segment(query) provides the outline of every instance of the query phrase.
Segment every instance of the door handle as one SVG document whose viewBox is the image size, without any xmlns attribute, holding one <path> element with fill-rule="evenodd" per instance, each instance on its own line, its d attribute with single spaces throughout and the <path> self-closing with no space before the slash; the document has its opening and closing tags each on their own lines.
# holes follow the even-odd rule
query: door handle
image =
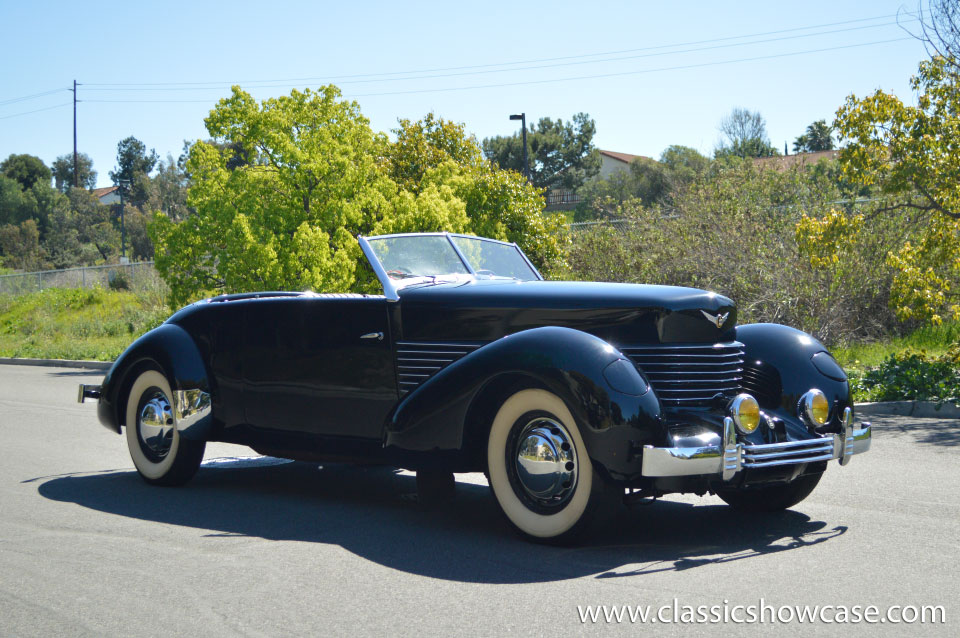
<svg viewBox="0 0 960 638">
<path fill-rule="evenodd" d="M 366 340 L 374 339 L 378 341 L 382 341 L 384 337 L 384 332 L 372 332 L 363 335 L 359 338 Z"/>
</svg>

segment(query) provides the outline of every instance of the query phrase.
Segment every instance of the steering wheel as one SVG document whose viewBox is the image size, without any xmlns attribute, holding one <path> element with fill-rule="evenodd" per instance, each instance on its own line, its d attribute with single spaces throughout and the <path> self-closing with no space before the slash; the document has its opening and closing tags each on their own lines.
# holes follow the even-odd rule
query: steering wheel
<svg viewBox="0 0 960 638">
<path fill-rule="evenodd" d="M 412 273 L 409 269 L 401 267 L 397 267 L 397 268 L 389 270 L 386 273 L 390 279 L 401 279 L 412 276 Z"/>
</svg>

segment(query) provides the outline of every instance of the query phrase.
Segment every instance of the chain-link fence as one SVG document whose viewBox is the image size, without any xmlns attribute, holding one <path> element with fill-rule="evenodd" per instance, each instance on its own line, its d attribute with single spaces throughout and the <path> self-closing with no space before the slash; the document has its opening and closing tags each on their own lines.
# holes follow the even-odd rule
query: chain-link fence
<svg viewBox="0 0 960 638">
<path fill-rule="evenodd" d="M 164 286 L 151 260 L 137 263 L 84 267 L 56 270 L 0 275 L 0 294 L 22 294 L 34 292 L 48 288 L 91 288 L 96 287 L 133 290 L 156 289 Z"/>
</svg>

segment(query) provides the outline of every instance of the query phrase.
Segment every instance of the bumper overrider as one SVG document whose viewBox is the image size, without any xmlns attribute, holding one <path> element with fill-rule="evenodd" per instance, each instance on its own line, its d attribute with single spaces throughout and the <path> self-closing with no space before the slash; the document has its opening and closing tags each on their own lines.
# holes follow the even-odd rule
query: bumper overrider
<svg viewBox="0 0 960 638">
<path fill-rule="evenodd" d="M 701 475 L 719 475 L 725 481 L 729 481 L 740 471 L 745 469 L 804 464 L 838 459 L 841 465 L 846 465 L 853 455 L 866 452 L 871 446 L 872 427 L 869 421 L 854 425 L 852 418 L 844 418 L 840 434 L 817 435 L 810 439 L 762 444 L 752 444 L 738 441 L 737 430 L 733 418 L 724 418 L 721 444 L 698 447 L 675 447 L 663 448 L 644 445 L 642 456 L 642 475 L 649 477 L 663 477 Z"/>
</svg>

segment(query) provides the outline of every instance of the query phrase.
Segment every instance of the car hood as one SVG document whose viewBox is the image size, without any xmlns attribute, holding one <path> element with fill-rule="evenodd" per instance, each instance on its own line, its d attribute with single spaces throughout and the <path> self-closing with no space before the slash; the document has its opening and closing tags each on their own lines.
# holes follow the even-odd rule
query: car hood
<svg viewBox="0 0 960 638">
<path fill-rule="evenodd" d="M 617 283 L 480 280 L 413 286 L 400 290 L 401 340 L 452 340 L 489 341 L 515 332 L 548 325 L 568 327 L 586 331 L 619 346 L 644 343 L 712 342 L 733 340 L 733 330 L 736 324 L 736 308 L 729 298 L 710 292 L 691 288 Z"/>
</svg>

